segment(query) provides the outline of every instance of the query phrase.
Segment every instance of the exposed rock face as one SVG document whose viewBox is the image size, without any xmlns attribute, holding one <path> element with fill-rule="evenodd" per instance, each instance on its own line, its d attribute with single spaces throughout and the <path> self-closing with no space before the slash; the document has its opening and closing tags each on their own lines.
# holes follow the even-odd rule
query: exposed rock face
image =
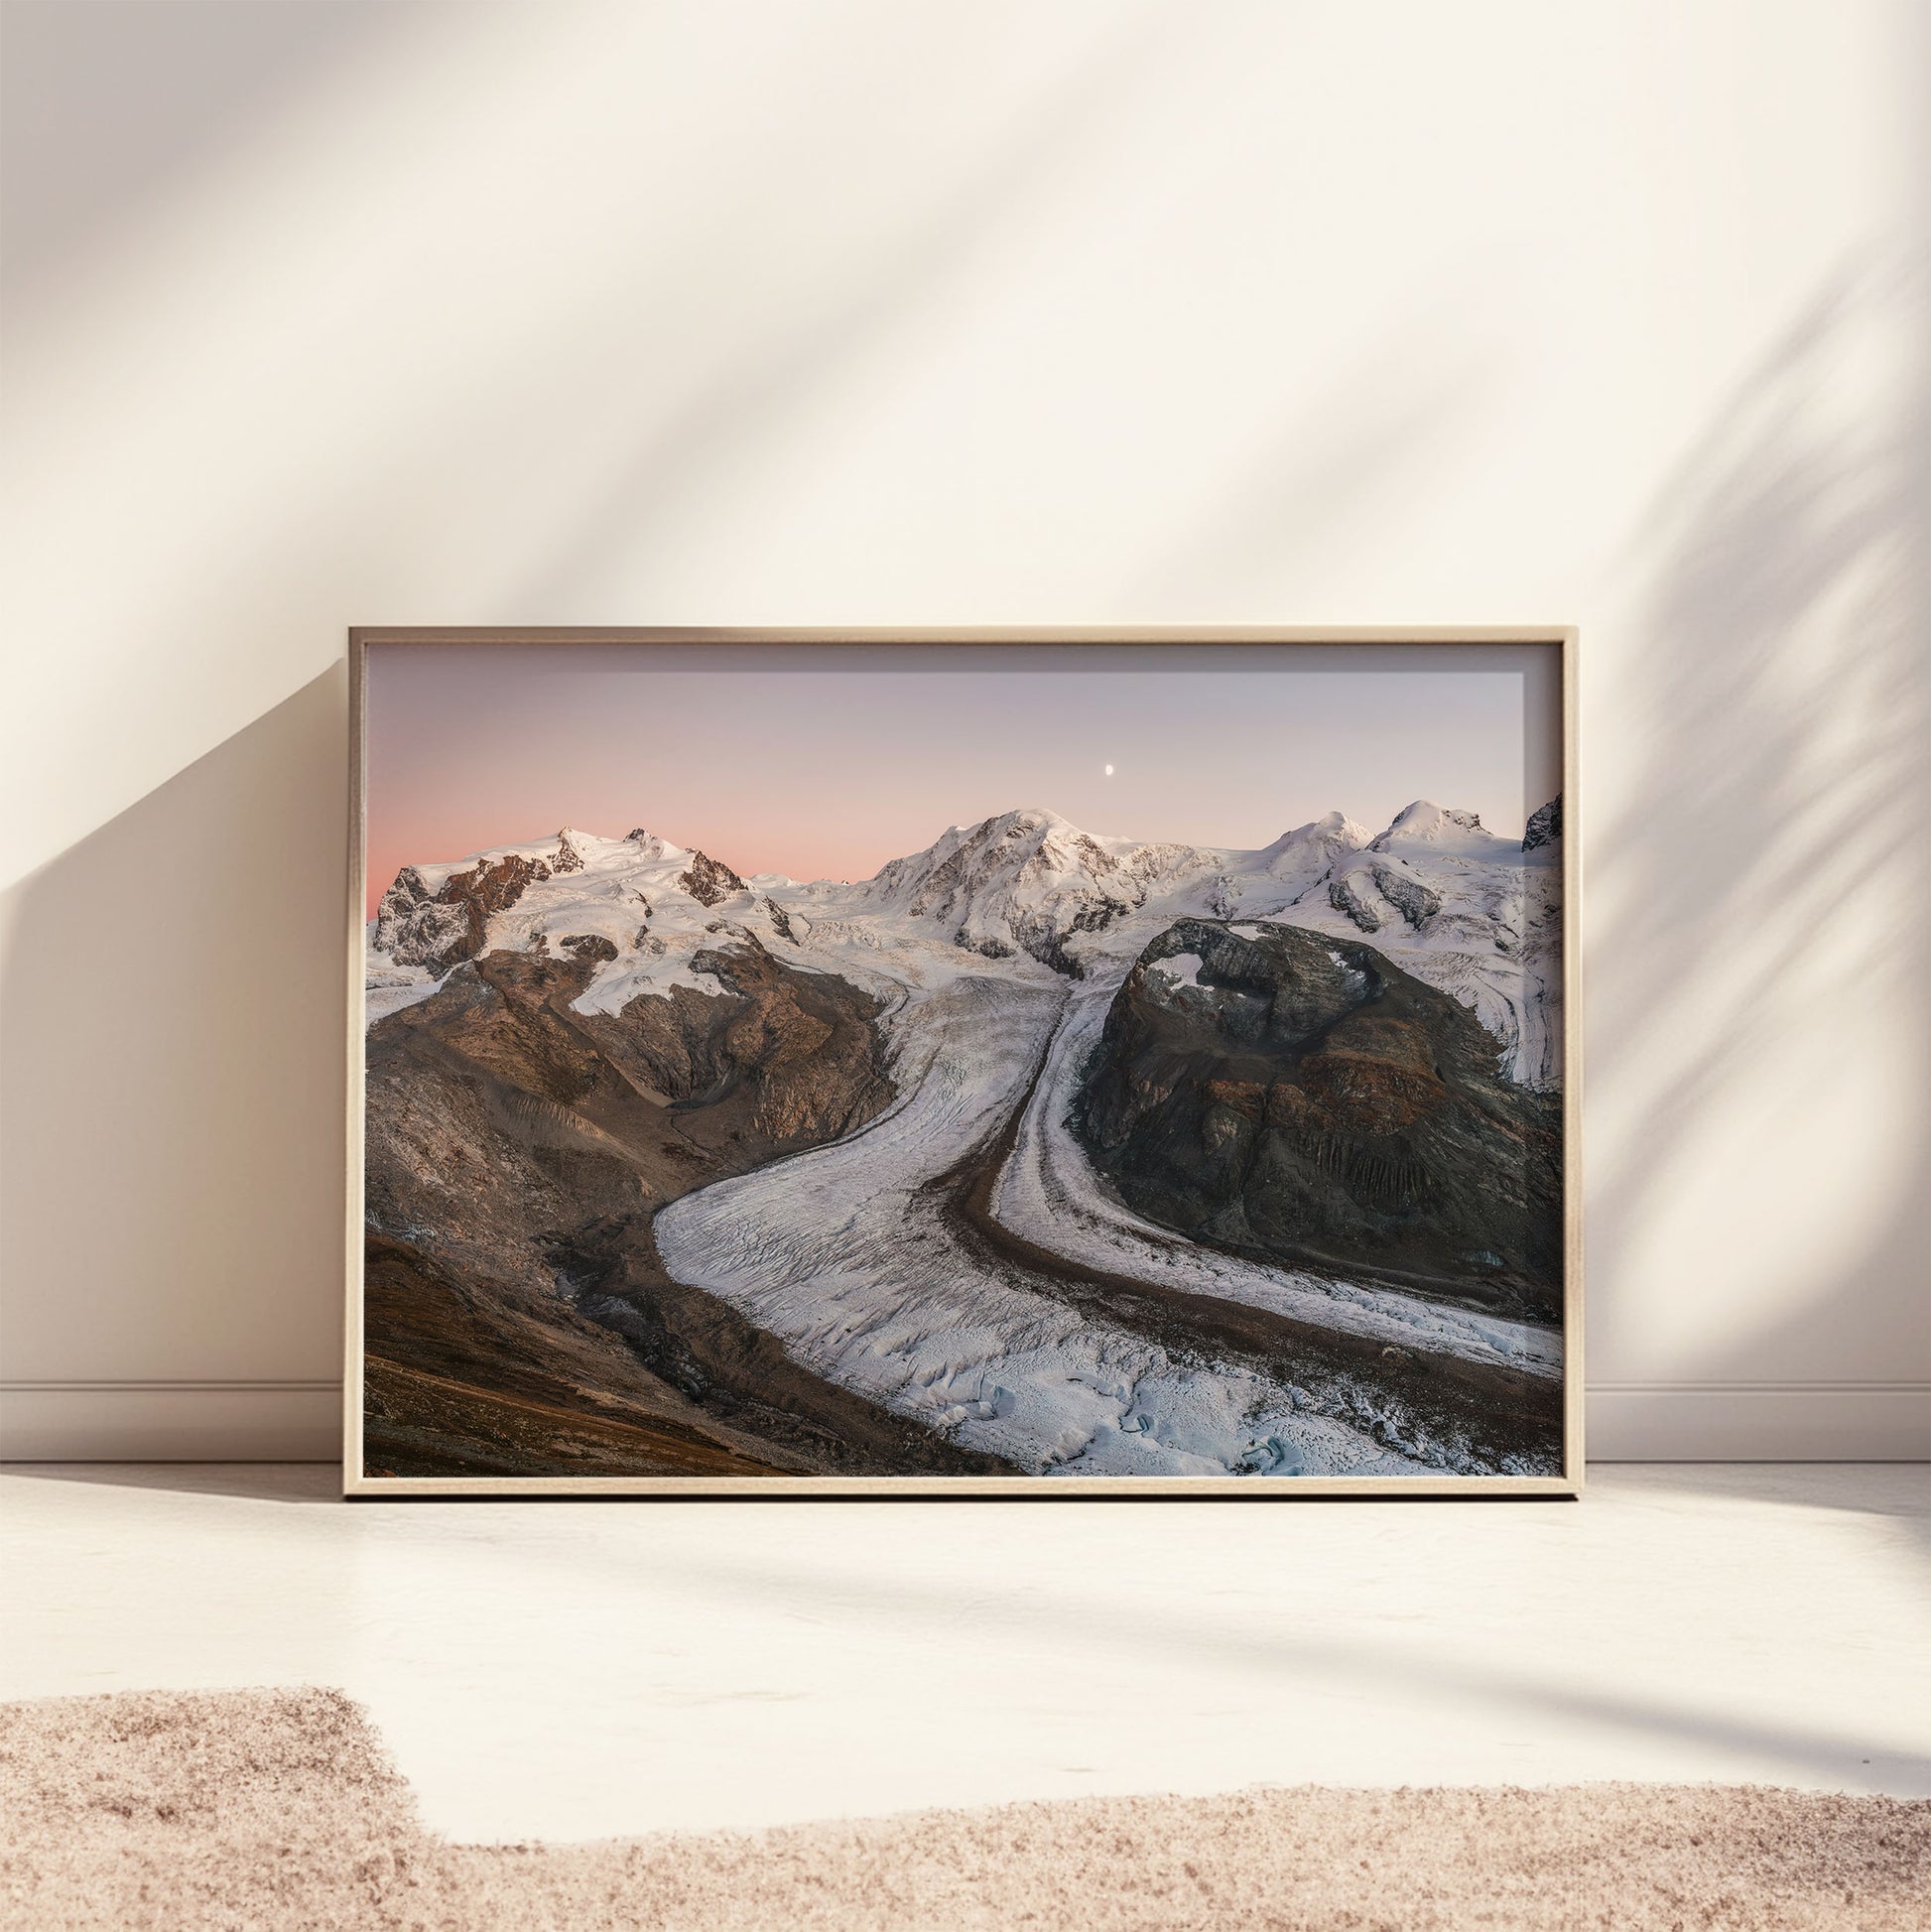
<svg viewBox="0 0 1931 1932">
<path fill-rule="evenodd" d="M 692 967 L 727 988 L 721 997 L 678 986 L 667 996 L 634 1000 L 619 1014 L 575 1016 L 611 1064 L 631 1082 L 667 1095 L 682 1133 L 721 1172 L 737 1172 L 845 1133 L 884 1108 L 893 1091 L 883 1071 L 881 1044 L 871 1025 L 880 1003 L 831 974 L 799 972 L 768 954 L 746 933 L 743 943 L 694 954 Z"/>
<path fill-rule="evenodd" d="M 692 853 L 692 863 L 679 882 L 684 890 L 706 907 L 714 906 L 725 898 L 746 889 L 744 881 L 729 867 L 700 851 Z"/>
<path fill-rule="evenodd" d="M 1522 845 L 1524 852 L 1559 842 L 1563 835 L 1562 799 L 1560 795 L 1535 811 L 1527 821 Z"/>
<path fill-rule="evenodd" d="M 610 943 L 581 935 L 559 943 L 569 958 L 491 951 L 451 975 L 435 994 L 378 1022 L 368 1034 L 367 1123 L 369 1462 L 395 1474 L 433 1474 L 495 1468 L 523 1474 L 639 1470 L 979 1471 L 996 1468 L 811 1376 L 722 1305 L 662 1275 L 648 1231 L 653 1210 L 680 1194 L 851 1130 L 891 1100 L 874 999 L 834 975 L 790 969 L 753 943 L 698 953 L 692 965 L 724 989 L 709 995 L 683 985 L 604 1015 L 572 1010 Z"/>
<path fill-rule="evenodd" d="M 1382 911 L 1389 908 L 1408 926 L 1418 931 L 1442 911 L 1443 900 L 1437 892 L 1401 871 L 1377 862 L 1352 866 L 1332 879 L 1327 890 L 1330 903 L 1364 933 L 1376 933 L 1384 926 Z"/>
<path fill-rule="evenodd" d="M 811 921 L 801 913 L 789 910 L 767 895 L 761 903 L 773 930 L 781 939 L 794 944 L 803 944 L 810 937 Z"/>
<path fill-rule="evenodd" d="M 487 918 L 514 905 L 529 884 L 552 876 L 550 864 L 512 854 L 452 874 L 433 891 L 417 866 L 404 866 L 380 902 L 373 944 L 375 951 L 388 954 L 398 965 L 422 966 L 439 973 L 477 954 L 483 947 Z"/>
<path fill-rule="evenodd" d="M 558 947 L 579 960 L 594 964 L 613 960 L 618 957 L 618 950 L 614 943 L 604 937 L 595 935 L 576 935 L 559 938 Z"/>
<path fill-rule="evenodd" d="M 1271 925 L 1249 940 L 1217 923 L 1182 919 L 1145 950 L 1119 990 L 1076 1102 L 1075 1121 L 1092 1156 L 1135 1211 L 1199 1238 L 1283 1263 L 1366 1273 L 1480 1308 L 1548 1321 L 1560 1315 L 1561 1192 L 1558 1102 L 1501 1079 L 1494 1041 L 1458 1002 L 1402 972 L 1371 947 Z"/>
<path fill-rule="evenodd" d="M 710 995 L 685 987 L 633 1001 L 620 1014 L 581 1014 L 571 1009 L 607 942 L 598 940 L 569 960 L 499 952 L 485 955 L 431 997 L 380 1022 L 369 1034 L 369 1206 L 375 1224 L 394 1227 L 422 1220 L 500 1250 L 515 1246 L 528 1228 L 553 1225 L 566 1207 L 546 1192 L 560 1182 L 555 1153 L 564 1152 L 570 1191 L 580 1189 L 575 1158 L 588 1151 L 617 1164 L 591 1192 L 600 1212 L 614 1201 L 660 1203 L 695 1185 L 837 1135 L 884 1107 L 892 1095 L 873 1028 L 877 1002 L 833 975 L 797 972 L 753 947 L 701 953 L 693 964 L 727 989 Z M 437 1119 L 470 1123 L 461 1153 L 446 1133 L 429 1140 Z M 525 1181 L 543 1196 L 543 1206 L 511 1212 L 509 1199 Z M 415 1213 L 423 1190 L 444 1204 L 432 1219 Z M 481 1191 L 451 1196 L 453 1184 L 473 1174 Z"/>
<path fill-rule="evenodd" d="M 1371 871 L 1375 886 L 1400 913 L 1407 924 L 1418 930 L 1442 910 L 1441 896 L 1427 886 L 1382 867 L 1376 867 Z"/>
<path fill-rule="evenodd" d="M 1346 916 L 1362 931 L 1371 934 L 1381 929 L 1381 919 L 1358 893 L 1349 878 L 1337 878 L 1329 884 L 1329 899 L 1334 908 Z"/>
</svg>

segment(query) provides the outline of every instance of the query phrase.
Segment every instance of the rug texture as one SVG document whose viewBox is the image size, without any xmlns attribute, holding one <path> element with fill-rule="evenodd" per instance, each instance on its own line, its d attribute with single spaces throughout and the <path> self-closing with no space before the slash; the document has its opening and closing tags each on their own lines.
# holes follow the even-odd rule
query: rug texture
<svg viewBox="0 0 1931 1932">
<path fill-rule="evenodd" d="M 1167 1932 L 1167 1928 L 1307 1928 L 1309 1932 L 1461 1932 L 1461 1928 L 1614 1928 L 1614 1932 L 1822 1928 L 1918 1932 L 1931 1922 L 1931 1803 L 1749 1787 L 1604 1785 L 1550 1789 L 1261 1789 L 1224 1797 L 1094 1799 L 744 1833 L 674 1835 L 588 1845 L 463 1846 L 424 1832 L 407 1788 L 360 1710 L 338 1692 L 291 1690 L 49 1700 L 0 1708 L 0 1921 L 10 1928 L 341 1928 L 509 1929 L 678 1928 L 691 1932 L 1025 1927 L 1031 1932 Z"/>
</svg>

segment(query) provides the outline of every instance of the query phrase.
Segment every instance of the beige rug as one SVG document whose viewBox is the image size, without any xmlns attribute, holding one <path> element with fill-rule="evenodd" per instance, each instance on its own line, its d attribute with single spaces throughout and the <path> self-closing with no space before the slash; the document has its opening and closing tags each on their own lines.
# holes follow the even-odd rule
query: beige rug
<svg viewBox="0 0 1931 1932">
<path fill-rule="evenodd" d="M 1931 1922 L 1931 1804 L 1749 1787 L 1606 1785 L 1555 1789 L 1267 1789 L 1209 1799 L 1139 1798 L 1033 1804 L 741 1834 L 675 1835 L 581 1846 L 463 1847 L 424 1833 L 409 1792 L 359 1709 L 337 1692 L 298 1690 L 114 1696 L 0 1706 L 0 1922 L 9 1928 L 423 1928 L 423 1932 L 559 1928 L 822 1929 L 1025 1927 L 1031 1932 L 1249 1928 L 1412 1932 L 1452 1928 L 1603 1928 L 1616 1932 L 1821 1928 L 1918 1932 Z"/>
</svg>

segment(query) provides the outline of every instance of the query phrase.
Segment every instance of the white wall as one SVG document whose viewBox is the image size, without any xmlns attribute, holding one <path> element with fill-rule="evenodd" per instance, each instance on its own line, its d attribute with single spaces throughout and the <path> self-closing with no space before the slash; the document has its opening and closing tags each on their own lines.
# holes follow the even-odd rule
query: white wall
<svg viewBox="0 0 1931 1932">
<path fill-rule="evenodd" d="M 0 1050 L 0 1365 L 13 1454 L 329 1454 L 337 1367 L 343 633 L 350 622 L 1580 622 L 1587 664 L 1590 1382 L 1599 1455 L 1889 1456 L 1925 1453 L 1931 1336 L 1919 1249 L 1928 1170 L 1926 516 L 1925 10 L 1863 0 L 1607 5 L 1008 0 L 226 5 L 61 1 L 6 10 L 9 584 Z"/>
</svg>

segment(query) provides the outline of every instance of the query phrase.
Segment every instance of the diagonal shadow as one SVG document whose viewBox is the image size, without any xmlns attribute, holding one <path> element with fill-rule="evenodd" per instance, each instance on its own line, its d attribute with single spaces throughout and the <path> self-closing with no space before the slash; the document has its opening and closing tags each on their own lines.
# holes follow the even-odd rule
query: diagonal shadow
<svg viewBox="0 0 1931 1932">
<path fill-rule="evenodd" d="M 7 892 L 0 910 L 0 1340 L 12 1379 L 332 1376 L 338 1371 L 342 1241 L 346 713 L 344 669 L 337 665 Z"/>
<path fill-rule="evenodd" d="M 646 541 L 669 513 L 758 445 L 773 442 L 780 420 L 809 406 L 844 371 L 876 352 L 880 340 L 970 273 L 976 253 L 1091 150 L 1096 131 L 1129 111 L 1136 86 L 1157 83 L 1192 43 L 1191 22 L 1177 10 L 1141 7 L 1120 10 L 1110 39 L 983 148 L 977 166 L 947 192 L 915 207 L 892 234 L 871 244 L 861 271 L 837 278 L 833 296 L 799 322 L 759 330 L 748 349 L 720 360 L 665 420 L 642 434 L 600 499 L 508 595 L 509 609 L 550 614 L 579 600 L 582 584 L 606 581 L 613 565 Z"/>
<path fill-rule="evenodd" d="M 9 0 L 0 17 L 0 274 L 10 297 L 136 229 L 184 179 L 222 163 L 328 70 L 367 61 L 380 53 L 424 0 L 387 0 L 385 5 L 343 6 L 336 0 L 277 0 L 273 7 L 236 5 L 228 0 Z"/>
<path fill-rule="evenodd" d="M 1595 1279 L 1609 1282 L 1657 1218 L 1676 1212 L 1710 1135 L 1747 1131 L 1755 1079 L 1832 1019 L 1882 1013 L 1898 1052 L 1921 1051 L 1931 1026 L 1916 966 L 1931 945 L 1931 851 L 1919 830 L 1931 819 L 1925 575 L 1918 533 L 1931 521 L 1925 471 L 1926 394 L 1920 369 L 1898 412 L 1846 411 L 1836 393 L 1879 341 L 1931 332 L 1922 269 L 1883 262 L 1847 269 L 1789 330 L 1691 458 L 1645 535 L 1633 567 L 1652 581 L 1624 690 L 1637 696 L 1611 727 L 1632 758 L 1623 793 L 1632 803 L 1592 841 L 1591 896 L 1599 910 L 1592 972 L 1596 1080 L 1628 1130 L 1618 1159 L 1598 1161 L 1593 1187 Z M 1749 1325 L 1746 1317 L 1673 1372 L 1718 1379 L 1832 1354 L 1845 1308 L 1856 1307 L 1867 1332 L 1888 1317 L 1900 1350 L 1925 1356 L 1931 1323 L 1921 1296 L 1919 1211 L 1907 1185 L 1848 1206 L 1872 1158 L 1919 1177 L 1931 1170 L 1931 1117 L 1921 1081 L 1880 1120 L 1867 1117 L 1878 1065 L 1858 1071 L 1867 1116 L 1847 1123 L 1851 1141 L 1812 1140 L 1812 1214 L 1841 1192 L 1843 1238 L 1787 1313 Z M 1616 1302 L 1599 1318 L 1617 1351 L 1641 1348 Z"/>
</svg>

